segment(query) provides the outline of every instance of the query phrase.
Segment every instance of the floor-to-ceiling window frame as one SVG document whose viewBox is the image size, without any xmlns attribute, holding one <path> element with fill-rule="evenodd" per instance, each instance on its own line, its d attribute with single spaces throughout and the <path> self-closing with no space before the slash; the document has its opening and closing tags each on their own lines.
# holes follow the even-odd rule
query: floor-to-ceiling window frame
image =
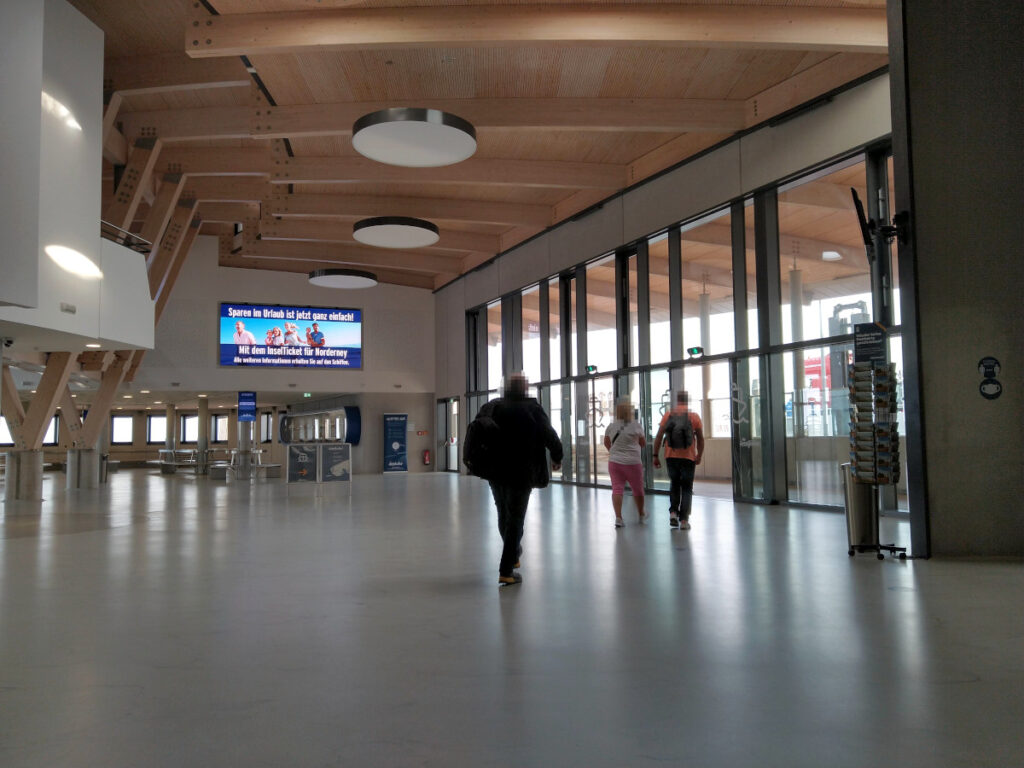
<svg viewBox="0 0 1024 768">
<path fill-rule="evenodd" d="M 808 460 L 804 454 L 843 434 L 842 389 L 824 381 L 833 366 L 844 369 L 852 343 L 852 324 L 866 318 L 892 326 L 894 273 L 887 241 L 876 237 L 877 259 L 866 268 L 850 243 L 840 250 L 850 268 L 843 285 L 824 285 L 818 250 L 829 238 L 800 236 L 784 230 L 795 219 L 786 206 L 824 192 L 832 197 L 816 204 L 849 226 L 853 207 L 844 203 L 846 190 L 825 176 L 864 163 L 864 179 L 852 185 L 863 188 L 871 216 L 885 225 L 889 216 L 889 147 L 878 146 L 784 180 L 516 292 L 468 313 L 467 348 L 476 351 L 476 387 L 468 390 L 471 409 L 495 394 L 496 382 L 487 379 L 486 353 L 500 345 L 503 372 L 522 369 L 524 345 L 539 336 L 539 382 L 536 391 L 564 442 L 565 460 L 556 481 L 602 486 L 608 483 L 602 432 L 618 400 L 628 397 L 651 439 L 677 390 L 687 389 L 705 424 L 705 439 L 718 442 L 722 477 L 713 477 L 735 500 L 841 506 L 832 481 L 838 478 L 839 455 Z M 863 313 L 854 306 L 837 326 L 824 317 L 844 300 L 843 290 L 870 294 Z M 650 449 L 645 456 L 646 483 L 655 491 L 668 490 L 664 468 L 653 470 Z M 481 342 L 479 329 L 494 325 L 494 312 L 500 312 L 501 339 Z M 895 359 L 899 353 L 899 326 L 894 327 L 890 345 Z M 837 298 L 831 304 L 811 294 L 831 290 Z M 826 401 L 833 426 L 823 428 Z M 827 492 L 814 495 L 813 488 L 824 481 Z M 798 441 L 822 437 L 817 446 Z M 894 497 L 888 504 L 893 510 L 902 502 Z"/>
</svg>

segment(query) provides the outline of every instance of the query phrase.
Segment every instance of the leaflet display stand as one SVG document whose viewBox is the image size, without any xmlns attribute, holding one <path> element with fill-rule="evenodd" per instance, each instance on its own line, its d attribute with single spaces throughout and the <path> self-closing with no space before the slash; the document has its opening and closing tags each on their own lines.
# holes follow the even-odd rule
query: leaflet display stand
<svg viewBox="0 0 1024 768">
<path fill-rule="evenodd" d="M 884 545 L 878 542 L 878 487 L 898 484 L 900 470 L 895 365 L 887 362 L 855 362 L 849 366 L 850 414 L 850 464 L 843 478 L 847 485 L 846 499 L 850 556 L 863 552 L 874 551 L 879 559 L 884 559 L 883 550 L 906 560 L 906 548 L 890 544 Z M 857 489 L 857 485 L 870 487 L 870 493 Z"/>
</svg>

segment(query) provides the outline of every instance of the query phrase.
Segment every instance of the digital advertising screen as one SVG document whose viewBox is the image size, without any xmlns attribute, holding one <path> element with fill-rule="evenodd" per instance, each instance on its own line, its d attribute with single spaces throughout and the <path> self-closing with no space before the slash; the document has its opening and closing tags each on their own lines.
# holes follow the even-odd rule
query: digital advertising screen
<svg viewBox="0 0 1024 768">
<path fill-rule="evenodd" d="M 219 358 L 221 366 L 229 366 L 362 369 L 362 310 L 354 309 L 230 303 L 220 303 Z"/>
</svg>

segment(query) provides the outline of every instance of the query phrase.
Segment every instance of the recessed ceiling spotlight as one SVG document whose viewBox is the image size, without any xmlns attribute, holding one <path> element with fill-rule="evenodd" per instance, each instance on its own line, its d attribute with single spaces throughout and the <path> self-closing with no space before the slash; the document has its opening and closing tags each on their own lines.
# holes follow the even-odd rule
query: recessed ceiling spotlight
<svg viewBox="0 0 1024 768">
<path fill-rule="evenodd" d="M 338 289 L 358 289 L 372 287 L 378 284 L 376 276 L 372 273 L 359 270 L 347 269 L 322 269 L 309 272 L 309 283 L 315 286 Z"/>
<path fill-rule="evenodd" d="M 842 256 L 839 252 L 830 250 L 828 251 L 823 251 L 821 256 L 822 260 L 827 261 L 837 261 L 842 260 Z"/>
<path fill-rule="evenodd" d="M 103 277 L 103 273 L 93 261 L 87 256 L 74 249 L 59 245 L 52 244 L 45 246 L 44 250 L 47 254 L 58 266 L 66 271 L 86 279 L 98 279 Z"/>
<path fill-rule="evenodd" d="M 200 398 L 206 398 L 209 397 L 205 394 L 198 394 L 197 397 Z"/>
<path fill-rule="evenodd" d="M 101 344 L 95 343 L 87 343 L 85 346 L 88 348 L 93 349 L 97 349 L 101 348 Z"/>
<path fill-rule="evenodd" d="M 386 109 L 364 115 L 354 123 L 352 131 L 353 148 L 364 156 L 382 163 L 407 167 L 438 167 L 458 163 L 472 156 L 477 148 L 475 130 L 469 122 L 455 115 L 435 109 L 399 107 Z"/>
<path fill-rule="evenodd" d="M 353 236 L 356 241 L 377 247 L 402 249 L 427 247 L 439 241 L 439 227 L 428 221 L 411 217 L 383 216 L 369 218 L 358 221 L 353 225 Z"/>
<path fill-rule="evenodd" d="M 132 399 L 133 397 L 133 396 L 129 394 L 125 394 L 124 396 L 123 394 L 123 399 Z"/>
<path fill-rule="evenodd" d="M 139 391 L 142 394 L 149 394 L 151 390 L 145 389 Z"/>
</svg>

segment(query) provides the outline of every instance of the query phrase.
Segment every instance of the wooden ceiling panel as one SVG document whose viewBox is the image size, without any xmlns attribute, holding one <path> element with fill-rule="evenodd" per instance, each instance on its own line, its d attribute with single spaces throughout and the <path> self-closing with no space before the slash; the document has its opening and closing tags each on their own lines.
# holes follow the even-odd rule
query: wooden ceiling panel
<svg viewBox="0 0 1024 768">
<path fill-rule="evenodd" d="M 741 131 L 884 65 L 879 40 L 885 0 L 583 0 L 573 4 L 553 0 L 209 0 L 219 18 L 208 17 L 196 1 L 71 0 L 105 31 L 114 128 L 105 137 L 105 187 L 110 185 L 131 141 L 154 133 L 164 141 L 153 173 L 181 171 L 185 187 L 209 196 L 199 208 L 209 215 L 203 233 L 226 234 L 242 221 L 249 252 L 230 258 L 231 266 L 302 271 L 317 263 L 315 242 L 334 243 L 329 261 L 347 257 L 352 219 L 409 208 L 437 221 L 450 240 L 420 262 L 396 255 L 380 270 L 384 280 L 434 288 L 509 247 Z M 850 279 L 863 268 L 859 231 L 848 201 L 848 186 L 863 186 L 863 167 L 842 170 L 779 195 L 782 259 L 797 258 L 806 280 Z M 455 171 L 425 173 L 375 165 L 355 153 L 348 132 L 355 114 L 385 105 L 449 108 L 478 124 L 475 158 Z M 727 226 L 717 220 L 683 235 L 685 295 L 695 295 L 705 281 L 716 298 L 727 290 L 731 257 Z M 270 100 L 274 120 L 238 58 L 244 52 Z M 269 239 L 315 245 L 253 250 L 261 225 Z M 821 262 L 824 247 L 842 249 L 843 262 Z M 192 43 L 191 29 L 207 29 L 211 45 Z M 137 207 L 135 227 L 146 219 L 146 201 Z M 560 187 L 544 181 L 544 174 L 557 174 Z"/>
<path fill-rule="evenodd" d="M 449 184 L 411 188 L 407 185 L 399 184 L 349 183 L 343 185 L 335 184 L 308 184 L 296 185 L 295 190 L 303 194 L 349 195 L 437 199 L 536 204 L 554 206 L 568 195 L 566 190 L 555 188 L 530 188 L 488 185 Z M 383 212 L 379 215 L 388 215 Z"/>
<path fill-rule="evenodd" d="M 636 97 L 655 98 L 682 98 L 688 90 L 707 54 L 707 50 L 702 48 L 665 49 L 642 48 L 616 49 L 608 68 L 608 74 L 598 95 L 608 98 Z"/>
<path fill-rule="evenodd" d="M 782 82 L 793 74 L 804 58 L 803 52 L 783 51 L 764 51 L 757 53 L 750 62 L 746 70 L 728 94 L 729 99 L 747 99 Z"/>
<path fill-rule="evenodd" d="M 122 110 L 126 112 L 142 112 L 177 109 L 229 106 L 245 107 L 251 103 L 250 87 L 241 88 L 213 88 L 169 91 L 161 93 L 130 95 L 123 97 Z"/>
<path fill-rule="evenodd" d="M 477 5 L 535 5 L 564 4 L 565 0 L 212 0 L 212 4 L 219 13 L 262 13 L 299 11 L 313 9 L 420 7 Z M 884 8 L 887 0 L 686 0 L 688 5 L 710 5 L 733 6 L 768 5 L 803 7 Z M 653 4 L 663 4 L 667 0 L 576 0 L 577 5 L 632 5 L 641 6 Z"/>
<path fill-rule="evenodd" d="M 705 54 L 684 96 L 688 98 L 725 99 L 736 87 L 740 79 L 757 56 L 757 52 L 749 50 L 710 49 Z"/>
</svg>

